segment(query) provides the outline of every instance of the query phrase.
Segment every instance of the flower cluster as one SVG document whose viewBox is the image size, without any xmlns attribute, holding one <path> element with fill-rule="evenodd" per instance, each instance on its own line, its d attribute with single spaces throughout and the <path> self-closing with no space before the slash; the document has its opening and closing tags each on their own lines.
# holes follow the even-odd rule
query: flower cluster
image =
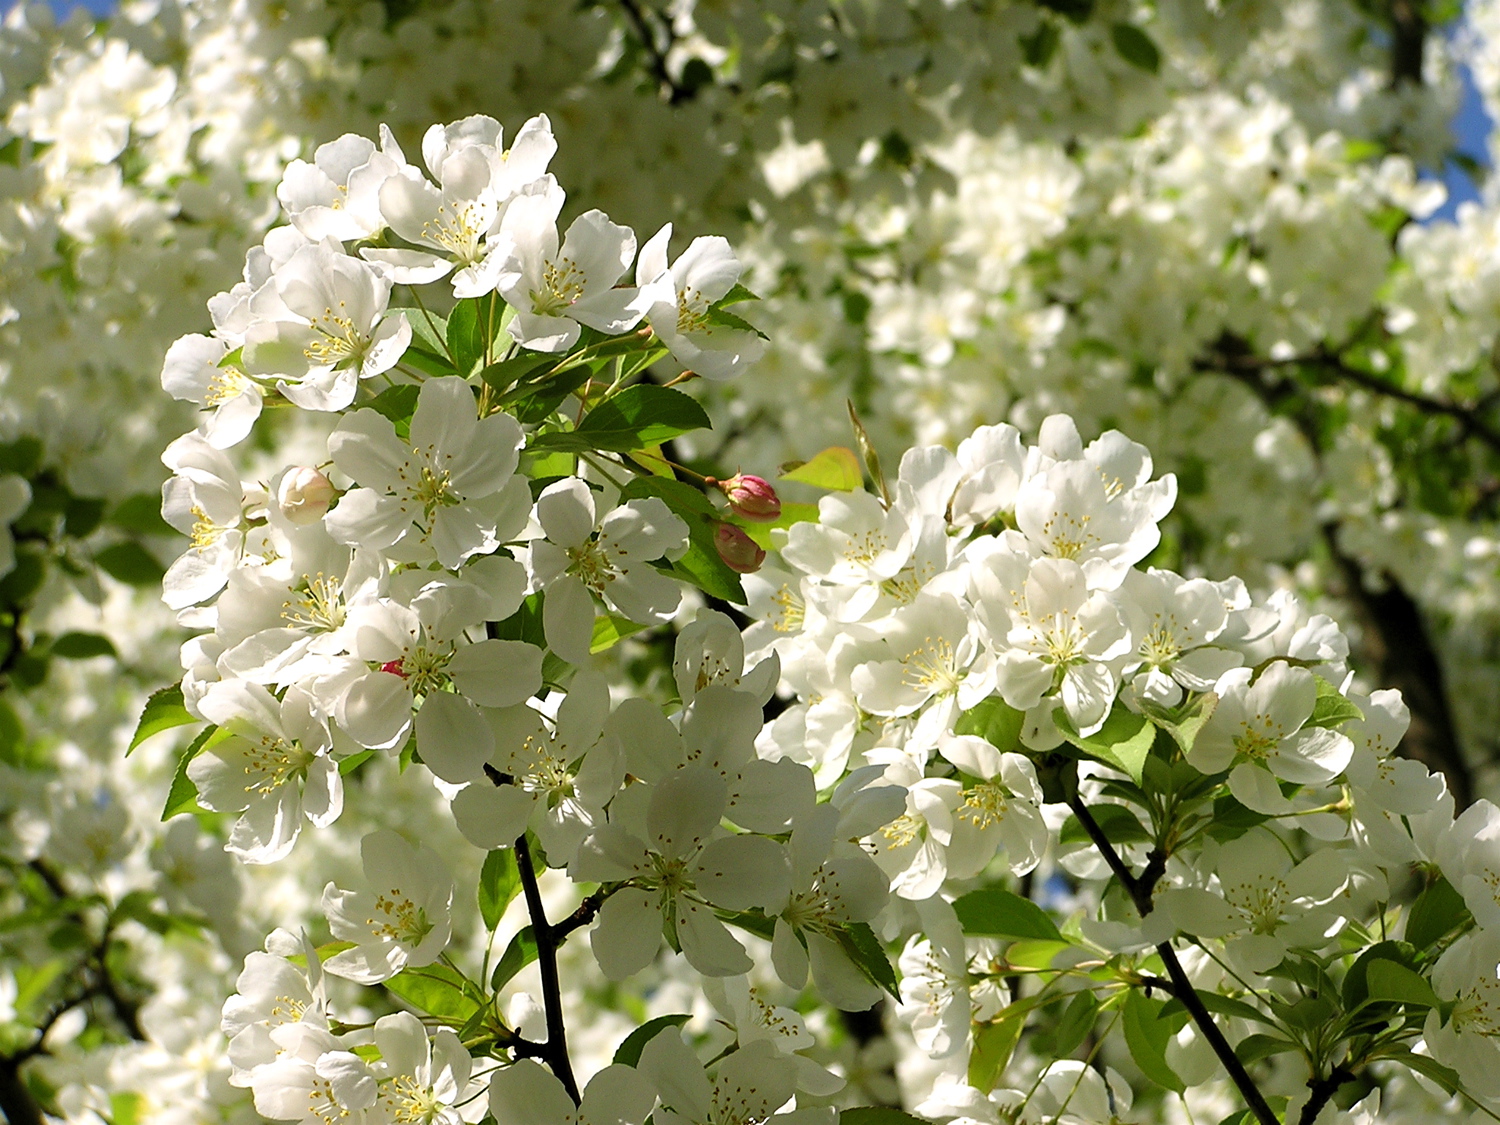
<svg viewBox="0 0 1500 1125">
<path fill-rule="evenodd" d="M 1012 425 L 982 426 L 957 446 L 910 449 L 889 481 L 855 417 L 865 461 L 837 446 L 787 470 L 787 479 L 827 491 L 817 505 L 786 504 L 763 477 L 718 479 L 674 463 L 662 444 L 708 423 L 692 398 L 641 376 L 670 351 L 730 375 L 761 352 L 759 336 L 723 305 L 748 299 L 727 243 L 699 238 L 673 266 L 658 235 L 627 284 L 635 236 L 591 210 L 560 234 L 547 119 L 532 119 L 505 150 L 498 122 L 475 117 L 427 132 L 419 170 L 394 145 L 346 137 L 290 168 L 280 194 L 290 222 L 250 255 L 244 282 L 211 303 L 217 332 L 178 344 L 164 377 L 204 411 L 203 426 L 170 446 L 163 513 L 192 539 L 163 586 L 182 623 L 211 628 L 185 645 L 181 719 L 208 721 L 179 767 L 192 804 L 236 817 L 226 848 L 250 864 L 274 863 L 340 815 L 344 778 L 380 752 L 423 765 L 467 841 L 487 853 L 477 895 L 490 936 L 518 894 L 530 920 L 495 966 L 472 976 L 453 955 L 455 883 L 446 857 L 389 829 L 364 836 L 362 884 L 324 889 L 329 946 L 273 935 L 224 1011 L 235 1075 L 266 1117 L 475 1120 L 489 1112 L 549 1124 L 601 1115 L 638 1125 L 651 1113 L 740 1122 L 787 1112 L 823 1119 L 846 1079 L 803 1052 L 817 1043 L 791 1008 L 757 996 L 805 990 L 848 1012 L 899 999 L 895 1019 L 936 1067 L 920 1109 L 935 1118 L 1063 1113 L 1083 1079 L 1065 1065 L 1019 1080 L 1005 1066 L 1024 1016 L 1066 990 L 1074 1044 L 1123 1013 L 1125 1051 L 1151 1084 L 1181 1091 L 1237 1058 L 1213 1014 L 1228 1015 L 1240 1051 L 1303 1052 L 1305 1101 L 1315 1116 L 1346 1075 L 1421 1039 L 1448 1087 L 1490 1101 L 1484 928 L 1497 910 L 1487 850 L 1494 809 L 1481 803 L 1455 822 L 1442 777 L 1392 755 L 1410 718 L 1397 692 L 1357 693 L 1338 625 L 1283 592 L 1257 601 L 1240 581 L 1187 577 L 1150 565 L 1178 490 L 1144 447 L 1112 429 L 1086 444 L 1071 417 L 1048 416 L 1030 445 Z M 733 1039 L 706 1068 L 673 1020 L 644 1023 L 584 1086 L 569 1057 L 557 951 L 582 926 L 601 977 L 620 984 L 651 970 L 668 946 L 718 1010 Z M 747 607 L 750 627 L 701 608 L 675 638 L 668 703 L 613 691 L 594 658 L 630 632 L 676 619 L 686 584 Z M 325 418 L 327 459 L 243 484 L 227 454 L 247 431 L 216 389 Z M 357 1024 L 328 999 L 328 977 L 384 987 L 440 1027 L 434 1036 L 407 1012 Z M 1065 929 L 1010 885 L 1039 871 L 1069 887 L 1077 905 Z M 1408 911 L 1386 906 L 1409 864 L 1426 864 L 1429 885 Z M 549 919 L 541 873 L 572 890 L 573 913 Z M 1237 1063 L 1237 1091 L 1262 1121 L 1266 1096 Z M 534 960 L 542 997 L 501 993 Z M 1078 1103 L 1131 1099 L 1116 1075 Z M 1185 968 L 1174 943 L 1185 935 L 1204 956 Z M 726 527 L 756 553 L 726 550 Z"/>
</svg>

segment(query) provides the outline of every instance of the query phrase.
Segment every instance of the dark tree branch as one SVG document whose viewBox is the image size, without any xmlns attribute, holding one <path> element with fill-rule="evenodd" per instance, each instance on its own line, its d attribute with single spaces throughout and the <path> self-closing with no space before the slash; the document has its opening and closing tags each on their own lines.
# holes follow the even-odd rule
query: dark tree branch
<svg viewBox="0 0 1500 1125">
<path fill-rule="evenodd" d="M 1472 772 L 1462 752 L 1440 662 L 1422 611 L 1392 574 L 1381 573 L 1382 590 L 1372 591 L 1364 565 L 1340 550 L 1336 523 L 1323 527 L 1326 543 L 1342 577 L 1346 597 L 1363 624 L 1363 653 L 1374 662 L 1381 682 L 1400 689 L 1412 712 L 1412 724 L 1399 749 L 1403 754 L 1443 773 L 1460 809 L 1469 805 L 1475 793 Z M 1351 384 L 1411 406 L 1424 413 L 1456 420 L 1462 441 L 1473 438 L 1500 453 L 1500 429 L 1483 416 L 1493 402 L 1492 395 L 1473 405 L 1455 404 L 1405 390 L 1345 363 L 1338 348 L 1321 348 L 1306 355 L 1275 361 L 1251 353 L 1242 340 L 1227 336 L 1217 342 L 1207 357 L 1195 364 L 1195 369 L 1223 374 L 1245 385 L 1272 409 L 1288 409 L 1315 454 L 1321 454 L 1318 428 L 1298 383 L 1275 372 L 1292 367 L 1319 378 L 1327 385 Z"/>
<path fill-rule="evenodd" d="M 638 0 L 619 0 L 620 6 L 625 13 L 635 32 L 636 36 L 647 56 L 650 72 L 656 79 L 667 96 L 669 104 L 676 105 L 691 98 L 692 92 L 674 79 L 667 65 L 667 54 L 671 44 L 670 28 L 667 29 L 668 44 L 666 50 L 658 43 L 656 33 L 647 18 Z"/>
<path fill-rule="evenodd" d="M 0 1060 L 0 1111 L 9 1125 L 44 1125 L 43 1111 L 20 1075 L 20 1064 L 10 1060 Z"/>
<path fill-rule="evenodd" d="M 1389 12 L 1392 28 L 1391 63 L 1391 88 L 1398 89 L 1405 85 L 1421 85 L 1423 81 L 1423 59 L 1428 26 L 1424 10 L 1423 0 L 1391 0 Z"/>
<path fill-rule="evenodd" d="M 1314 1125 L 1319 1114 L 1328 1103 L 1338 1088 L 1355 1076 L 1340 1064 L 1334 1067 L 1327 1076 L 1312 1078 L 1306 1083 L 1312 1094 L 1300 1113 L 1298 1125 Z"/>
<path fill-rule="evenodd" d="M 523 834 L 515 843 L 515 855 L 537 948 L 548 1037 L 542 1056 L 576 1105 L 581 1099 L 569 1058 L 556 957 L 556 934 L 546 917 L 527 839 Z"/>
<path fill-rule="evenodd" d="M 1206 356 L 1194 362 L 1194 370 L 1225 374 L 1249 385 L 1264 397 L 1269 393 L 1277 403 L 1297 393 L 1297 388 L 1284 378 L 1267 380 L 1266 375 L 1278 369 L 1300 368 L 1329 385 L 1349 383 L 1371 392 L 1409 405 L 1426 414 L 1451 418 L 1458 422 L 1463 438 L 1474 437 L 1495 452 L 1500 452 L 1500 428 L 1485 418 L 1484 413 L 1491 403 L 1484 401 L 1474 404 L 1455 403 L 1410 391 L 1348 364 L 1332 349 L 1324 349 L 1283 360 L 1274 360 L 1245 352 L 1221 340 Z"/>
<path fill-rule="evenodd" d="M 1260 1125 L 1281 1125 L 1276 1115 L 1203 1004 L 1176 955 L 1171 941 L 1164 941 L 1155 947 L 1167 971 L 1172 993 L 1183 1005 L 1206 1041 L 1214 1051 Z M 1152 912 L 1152 886 L 1147 886 L 1128 868 L 1074 788 L 1068 795 L 1067 804 L 1133 902 L 1142 918 Z M 1159 979 L 1153 982 L 1160 987 Z"/>
<path fill-rule="evenodd" d="M 1332 556 L 1342 572 L 1345 597 L 1355 609 L 1364 628 L 1363 647 L 1366 656 L 1375 663 L 1380 683 L 1400 689 L 1411 713 L 1411 724 L 1399 747 L 1402 753 L 1443 774 L 1459 811 L 1467 807 L 1474 799 L 1474 775 L 1461 751 L 1446 689 L 1443 669 L 1419 608 L 1392 574 L 1382 574 L 1384 589 L 1370 590 L 1362 565 L 1339 549 L 1335 528 L 1327 527 L 1324 533 Z"/>
</svg>

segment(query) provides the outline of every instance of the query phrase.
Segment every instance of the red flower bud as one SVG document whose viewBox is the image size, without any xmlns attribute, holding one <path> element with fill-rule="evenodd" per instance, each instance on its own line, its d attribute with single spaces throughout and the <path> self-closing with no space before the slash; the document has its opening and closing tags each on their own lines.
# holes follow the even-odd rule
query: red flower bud
<svg viewBox="0 0 1500 1125">
<path fill-rule="evenodd" d="M 717 483 L 726 497 L 732 510 L 741 517 L 756 522 L 774 522 L 781 516 L 781 502 L 773 486 L 762 478 L 751 475 L 737 474 L 732 478 Z"/>
<path fill-rule="evenodd" d="M 399 660 L 392 660 L 381 665 L 380 671 L 398 676 L 405 679 L 406 675 L 404 668 L 403 661 Z"/>
<path fill-rule="evenodd" d="M 766 552 L 755 543 L 741 527 L 727 523 L 719 523 L 715 532 L 715 545 L 721 559 L 734 571 L 744 574 L 756 572 L 765 561 Z"/>
</svg>

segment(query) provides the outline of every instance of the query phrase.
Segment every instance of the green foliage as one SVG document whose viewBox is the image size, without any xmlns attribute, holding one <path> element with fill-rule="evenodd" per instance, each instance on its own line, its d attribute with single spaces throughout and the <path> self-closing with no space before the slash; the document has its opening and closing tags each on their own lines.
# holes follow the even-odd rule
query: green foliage
<svg viewBox="0 0 1500 1125">
<path fill-rule="evenodd" d="M 1313 712 L 1306 725 L 1310 727 L 1336 728 L 1348 721 L 1358 721 L 1364 718 L 1363 712 L 1340 693 L 1336 686 L 1320 676 L 1315 676 L 1317 695 Z"/>
<path fill-rule="evenodd" d="M 1120 702 L 1116 703 L 1100 730 L 1088 736 L 1080 735 L 1068 719 L 1065 711 L 1059 707 L 1055 716 L 1059 728 L 1069 743 L 1101 762 L 1129 775 L 1137 785 L 1141 784 L 1144 766 L 1155 739 L 1156 727 L 1143 716 L 1131 711 Z"/>
<path fill-rule="evenodd" d="M 997 695 L 982 701 L 974 707 L 962 713 L 955 723 L 955 733 L 961 735 L 975 735 L 983 738 L 1003 752 L 1019 752 L 1024 749 L 1020 741 L 1020 735 L 1024 722 L 1024 713 L 1009 706 Z"/>
<path fill-rule="evenodd" d="M 615 1051 L 612 1062 L 632 1067 L 638 1066 L 643 1051 L 647 1044 L 660 1033 L 670 1028 L 680 1027 L 693 1017 L 689 1014 L 670 1014 L 652 1019 L 638 1027 L 626 1037 Z"/>
<path fill-rule="evenodd" d="M 1145 996 L 1143 992 L 1132 990 L 1125 998 L 1122 1023 L 1127 1046 L 1132 1058 L 1145 1076 L 1155 1084 L 1176 1093 L 1183 1093 L 1185 1085 L 1168 1064 L 1165 1055 L 1167 1043 L 1186 1021 L 1186 1013 L 1162 1016 L 1162 1004 Z"/>
<path fill-rule="evenodd" d="M 790 462 L 782 466 L 780 480 L 807 484 L 821 489 L 837 491 L 852 491 L 862 487 L 863 477 L 859 460 L 853 451 L 845 447 L 835 446 L 823 450 L 804 462 Z"/>
<path fill-rule="evenodd" d="M 493 971 L 490 984 L 493 990 L 498 991 L 519 972 L 537 959 L 539 952 L 533 927 L 527 926 L 512 939 Z"/>
<path fill-rule="evenodd" d="M 1473 921 L 1462 897 L 1446 879 L 1439 877 L 1423 890 L 1408 910 L 1405 934 L 1406 940 L 1417 949 L 1425 949 L 1457 929 L 1467 928 Z"/>
<path fill-rule="evenodd" d="M 953 905 L 965 933 L 977 936 L 997 936 L 1015 940 L 1024 939 L 1051 941 L 1062 941 L 1062 935 L 1050 917 L 1035 903 L 998 887 L 992 887 L 970 892 L 957 899 Z"/>
<path fill-rule="evenodd" d="M 588 412 L 576 430 L 543 433 L 533 439 L 528 448 L 575 451 L 601 450 L 624 452 L 645 448 L 695 430 L 709 428 L 710 422 L 702 407 L 694 399 L 679 391 L 650 384 L 640 384 L 625 389 Z"/>
<path fill-rule="evenodd" d="M 487 929 L 493 930 L 509 904 L 521 890 L 522 885 L 514 850 L 510 848 L 489 850 L 482 868 L 478 889 L 478 900 L 481 916 Z"/>
<path fill-rule="evenodd" d="M 165 570 L 156 558 L 139 543 L 128 540 L 110 545 L 95 553 L 94 560 L 103 571 L 122 583 L 139 587 L 154 587 L 159 585 Z"/>
<path fill-rule="evenodd" d="M 210 741 L 219 731 L 218 726 L 210 724 L 198 735 L 180 756 L 160 820 L 166 821 L 181 813 L 202 811 L 197 802 L 198 791 L 187 773 L 187 768 L 191 761 L 208 746 Z"/>
<path fill-rule="evenodd" d="M 1159 71 L 1161 60 L 1160 50 L 1148 34 L 1136 26 L 1126 23 L 1114 23 L 1111 28 L 1111 38 L 1117 52 L 1125 61 L 1142 70 L 1154 74 Z"/>
<path fill-rule="evenodd" d="M 881 941 L 867 924 L 858 922 L 845 924 L 837 933 L 837 939 L 842 950 L 869 980 L 893 996 L 899 998 L 898 986 L 894 969 Z"/>
<path fill-rule="evenodd" d="M 460 973 L 444 964 L 436 963 L 422 967 L 406 969 L 384 982 L 384 987 L 422 1012 L 448 1022 L 460 1025 L 472 1017 L 485 999 L 482 991 Z"/>
</svg>

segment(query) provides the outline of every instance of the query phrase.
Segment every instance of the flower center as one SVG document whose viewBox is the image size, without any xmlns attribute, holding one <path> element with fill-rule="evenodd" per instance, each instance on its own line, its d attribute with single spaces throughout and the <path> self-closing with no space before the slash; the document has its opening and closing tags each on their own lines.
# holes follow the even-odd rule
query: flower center
<svg viewBox="0 0 1500 1125">
<path fill-rule="evenodd" d="M 678 297 L 677 333 L 681 334 L 696 333 L 709 334 L 713 331 L 707 317 L 708 302 L 697 289 L 687 288 Z"/>
<path fill-rule="evenodd" d="M 1500 980 L 1493 978 L 1481 978 L 1475 985 L 1459 993 L 1450 1018 L 1450 1027 L 1459 1034 L 1475 1034 L 1490 1037 L 1500 1036 Z"/>
<path fill-rule="evenodd" d="M 567 572 L 577 578 L 594 593 L 602 595 L 607 584 L 615 580 L 617 573 L 605 545 L 597 540 L 589 540 L 576 547 L 568 548 L 566 553 L 571 562 Z"/>
<path fill-rule="evenodd" d="M 1224 887 L 1225 900 L 1246 917 L 1254 934 L 1273 935 L 1281 923 L 1285 906 L 1290 897 L 1288 885 L 1275 875 L 1260 874 L 1247 881 Z"/>
<path fill-rule="evenodd" d="M 244 739 L 249 748 L 244 757 L 245 791 L 250 794 L 263 795 L 271 793 L 291 779 L 304 777 L 307 768 L 317 756 L 304 749 L 299 741 L 265 735 L 256 740 Z"/>
<path fill-rule="evenodd" d="M 314 576 L 304 576 L 301 586 L 292 598 L 283 603 L 281 617 L 290 627 L 307 629 L 318 632 L 332 632 L 345 624 L 346 608 L 342 600 L 340 580 L 319 572 Z"/>
<path fill-rule="evenodd" d="M 304 349 L 304 354 L 307 359 L 320 366 L 333 366 L 345 360 L 362 358 L 369 341 L 356 326 L 355 322 L 341 311 L 337 313 L 331 308 L 325 308 L 324 312 L 310 320 L 310 326 L 322 339 L 314 339 Z M 339 301 L 340 310 L 346 309 L 346 302 Z"/>
<path fill-rule="evenodd" d="M 1014 794 L 1000 782 L 986 781 L 964 791 L 964 801 L 955 814 L 958 818 L 969 822 L 979 829 L 985 829 L 1002 820 L 1008 811 L 1008 801 Z"/>
<path fill-rule="evenodd" d="M 215 543 L 229 529 L 215 524 L 202 507 L 195 504 L 189 511 L 195 518 L 190 531 L 190 549 L 203 549 Z"/>
<path fill-rule="evenodd" d="M 903 680 L 910 686 L 927 692 L 931 695 L 949 695 L 957 692 L 962 679 L 955 666 L 955 655 L 953 647 L 947 639 L 926 637 L 920 647 L 907 656 L 903 663 Z"/>
<path fill-rule="evenodd" d="M 426 914 L 425 908 L 419 907 L 397 887 L 392 887 L 388 893 L 377 894 L 371 916 L 365 921 L 374 936 L 410 946 L 418 945 L 435 927 Z"/>
<path fill-rule="evenodd" d="M 530 292 L 534 315 L 547 316 L 557 316 L 582 297 L 587 281 L 584 271 L 571 259 L 564 257 L 554 262 L 550 261 L 545 264 L 540 288 Z"/>
<path fill-rule="evenodd" d="M 456 205 L 440 204 L 434 218 L 423 223 L 421 241 L 437 246 L 471 265 L 481 259 L 478 250 L 480 240 L 493 218 L 492 209 L 475 200 Z"/>
<path fill-rule="evenodd" d="M 429 1125 L 446 1106 L 434 1093 L 431 1088 L 423 1085 L 414 1076 L 402 1074 L 393 1080 L 388 1090 L 382 1090 L 382 1098 L 388 1105 L 392 1121 L 404 1125 Z"/>
<path fill-rule="evenodd" d="M 1099 538 L 1087 529 L 1092 518 L 1090 514 L 1076 516 L 1066 513 L 1057 513 L 1044 522 L 1041 532 L 1049 545 L 1049 553 L 1054 557 L 1065 559 L 1076 559 L 1088 548 L 1099 542 Z"/>
</svg>

